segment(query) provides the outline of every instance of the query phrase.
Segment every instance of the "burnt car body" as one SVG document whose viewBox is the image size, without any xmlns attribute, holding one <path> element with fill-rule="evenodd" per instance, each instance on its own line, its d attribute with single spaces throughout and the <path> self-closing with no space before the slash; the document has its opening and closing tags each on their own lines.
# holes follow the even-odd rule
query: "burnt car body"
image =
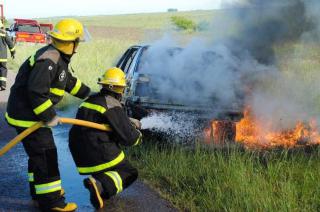
<svg viewBox="0 0 320 212">
<path fill-rule="evenodd" d="M 171 112 L 189 114 L 193 117 L 197 117 L 198 121 L 207 126 L 213 120 L 229 121 L 234 122 L 240 120 L 243 116 L 243 109 L 241 101 L 239 102 L 234 102 L 228 106 L 218 107 L 212 102 L 182 102 L 171 98 L 167 98 L 163 95 L 159 96 L 156 88 L 152 86 L 154 81 L 160 77 L 155 73 L 151 75 L 143 73 L 141 70 L 141 65 L 144 61 L 144 57 L 150 46 L 146 45 L 142 46 L 132 46 L 125 52 L 119 60 L 116 66 L 120 68 L 125 72 L 128 86 L 127 86 L 123 100 L 127 107 L 128 113 L 132 118 L 141 119 L 153 113 L 164 112 Z M 177 54 L 183 49 L 179 48 L 168 48 L 168 54 Z"/>
</svg>

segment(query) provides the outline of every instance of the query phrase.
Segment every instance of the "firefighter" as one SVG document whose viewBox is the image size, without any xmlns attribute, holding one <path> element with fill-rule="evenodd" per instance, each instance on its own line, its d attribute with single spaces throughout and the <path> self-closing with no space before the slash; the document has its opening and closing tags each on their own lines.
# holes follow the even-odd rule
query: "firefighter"
<svg viewBox="0 0 320 212">
<path fill-rule="evenodd" d="M 9 49 L 11 54 L 11 56 L 14 60 L 15 54 L 15 47 L 12 41 L 12 40 L 3 28 L 4 27 L 2 21 L 0 21 L 0 64 L 0 91 L 2 91 L 6 89 L 7 73 L 7 69 L 6 65 L 7 61 L 7 45 Z"/>
<path fill-rule="evenodd" d="M 30 189 L 32 198 L 37 201 L 41 210 L 46 211 L 74 211 L 78 206 L 74 203 L 66 203 L 63 194 L 58 166 L 57 155 L 57 151 L 51 129 L 59 123 L 59 118 L 56 113 L 54 106 L 63 98 L 65 91 L 83 100 L 90 94 L 90 89 L 78 79 L 73 76 L 68 69 L 68 65 L 79 44 L 84 34 L 84 29 L 81 23 L 74 19 L 63 19 L 56 24 L 54 30 L 48 33 L 52 40 L 52 43 L 38 50 L 23 63 L 20 68 L 10 94 L 7 107 L 6 120 L 11 126 L 15 127 L 17 132 L 20 133 L 27 128 L 40 121 L 45 122 L 46 127 L 41 128 L 28 136 L 23 140 L 23 146 L 29 158 L 28 163 L 28 170 Z"/>
<path fill-rule="evenodd" d="M 125 155 L 120 146 L 134 146 L 139 144 L 142 139 L 142 135 L 139 130 L 141 126 L 140 121 L 133 119 L 129 119 L 120 101 L 126 85 L 125 76 L 124 72 L 118 68 L 111 68 L 106 71 L 103 78 L 99 83 L 102 87 L 99 93 L 92 95 L 81 104 L 76 115 L 77 119 L 85 120 L 98 123 L 111 125 L 112 132 L 106 132 L 79 126 L 73 126 L 69 133 L 69 147 L 80 175 L 92 175 L 84 180 L 84 186 L 90 191 L 90 200 L 92 204 L 96 209 L 101 209 L 104 205 L 103 199 L 108 199 L 129 186 L 137 179 L 138 174 L 137 170 L 126 160 Z"/>
</svg>

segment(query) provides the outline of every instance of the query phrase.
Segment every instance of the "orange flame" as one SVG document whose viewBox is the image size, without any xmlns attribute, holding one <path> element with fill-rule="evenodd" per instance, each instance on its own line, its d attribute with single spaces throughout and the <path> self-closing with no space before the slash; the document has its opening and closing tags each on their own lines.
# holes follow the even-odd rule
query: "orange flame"
<svg viewBox="0 0 320 212">
<path fill-rule="evenodd" d="M 242 143 L 249 148 L 262 148 L 283 147 L 288 148 L 300 145 L 311 145 L 320 144 L 320 137 L 318 129 L 316 120 L 311 120 L 307 123 L 303 122 L 298 122 L 293 129 L 277 130 L 272 130 L 273 123 L 265 121 L 253 116 L 249 107 L 244 112 L 244 117 L 241 121 L 236 124 L 236 141 Z"/>
</svg>

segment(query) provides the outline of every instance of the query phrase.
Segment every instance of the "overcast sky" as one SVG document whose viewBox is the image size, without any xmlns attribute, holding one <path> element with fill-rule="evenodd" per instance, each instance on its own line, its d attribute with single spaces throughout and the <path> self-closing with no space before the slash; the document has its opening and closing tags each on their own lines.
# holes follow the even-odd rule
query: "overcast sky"
<svg viewBox="0 0 320 212">
<path fill-rule="evenodd" d="M 46 17 L 56 16 L 87 15 L 93 15 L 102 14 L 106 15 L 111 14 L 139 13 L 144 12 L 161 12 L 165 11 L 169 8 L 176 8 L 179 10 L 213 9 L 219 8 L 222 2 L 230 1 L 228 0 L 88 0 L 90 1 L 82 0 L 52 0 L 48 1 L 42 0 L 0 0 L 4 4 L 5 14 L 6 18 L 23 18 Z"/>
</svg>

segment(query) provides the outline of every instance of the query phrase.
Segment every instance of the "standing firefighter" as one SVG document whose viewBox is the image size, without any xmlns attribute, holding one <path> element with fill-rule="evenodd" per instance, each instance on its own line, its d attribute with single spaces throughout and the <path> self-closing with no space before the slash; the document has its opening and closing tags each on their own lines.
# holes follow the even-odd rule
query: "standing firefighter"
<svg viewBox="0 0 320 212">
<path fill-rule="evenodd" d="M 82 24 L 76 20 L 72 19 L 64 19 L 57 23 L 53 31 L 49 33 L 53 43 L 40 49 L 26 60 L 20 68 L 9 97 L 6 118 L 7 122 L 12 126 L 20 133 L 27 128 L 40 121 L 45 122 L 47 127 L 41 128 L 24 139 L 22 143 L 29 158 L 28 165 L 28 171 L 31 195 L 39 204 L 41 210 L 46 211 L 74 211 L 78 206 L 74 203 L 66 203 L 63 194 L 58 166 L 57 155 L 57 151 L 51 129 L 49 127 L 56 126 L 59 122 L 59 118 L 56 114 L 54 107 L 64 96 L 65 91 L 77 97 L 84 99 L 89 95 L 90 89 L 78 79 L 72 76 L 68 69 L 68 65 L 73 54 L 75 53 L 79 43 L 83 36 L 84 32 Z"/>
<path fill-rule="evenodd" d="M 107 124 L 111 126 L 113 132 L 106 132 L 79 126 L 73 126 L 69 134 L 69 147 L 78 170 L 81 175 L 93 175 L 91 177 L 84 179 L 84 186 L 89 190 L 91 203 L 97 209 L 102 208 L 104 204 L 102 199 L 108 199 L 129 186 L 137 179 L 138 171 L 125 159 L 125 155 L 119 145 L 128 146 L 133 146 L 141 143 L 142 135 L 139 130 L 141 126 L 140 121 L 133 119 L 129 119 L 119 100 L 121 99 L 126 84 L 124 72 L 118 68 L 111 68 L 105 72 L 104 79 L 99 82 L 103 87 L 100 92 L 91 96 L 81 104 L 77 114 L 77 119 L 80 119 L 103 124 Z"/>
<path fill-rule="evenodd" d="M 3 31 L 3 23 L 0 21 L 0 64 L 0 91 L 4 90 L 6 89 L 7 73 L 7 69 L 6 65 L 7 61 L 7 45 L 9 49 L 11 54 L 11 57 L 14 58 L 15 54 L 15 48 L 11 38 L 8 35 L 4 29 Z"/>
</svg>

